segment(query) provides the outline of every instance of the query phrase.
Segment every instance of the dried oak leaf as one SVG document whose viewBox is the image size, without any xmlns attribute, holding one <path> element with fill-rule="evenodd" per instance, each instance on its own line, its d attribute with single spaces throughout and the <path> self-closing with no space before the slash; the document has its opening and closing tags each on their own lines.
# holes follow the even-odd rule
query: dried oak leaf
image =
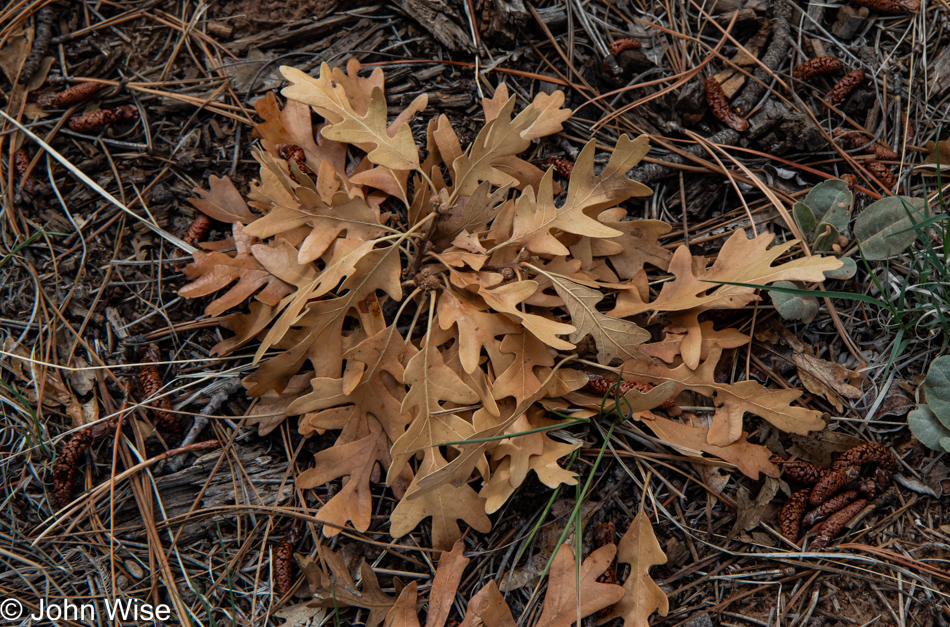
<svg viewBox="0 0 950 627">
<path fill-rule="evenodd" d="M 516 627 L 517 625 L 503 596 L 494 580 L 491 580 L 483 587 L 469 600 L 465 617 L 459 627 Z"/>
<path fill-rule="evenodd" d="M 387 627 L 419 627 L 420 625 L 418 618 L 417 608 L 418 594 L 418 583 L 413 581 L 402 589 L 395 603 L 386 616 L 383 623 Z"/>
<path fill-rule="evenodd" d="M 747 441 L 747 433 L 742 432 L 738 440 L 726 446 L 717 446 L 709 443 L 709 430 L 692 426 L 657 416 L 647 412 L 640 415 L 644 425 L 650 428 L 658 438 L 688 454 L 701 457 L 700 452 L 704 452 L 734 464 L 742 473 L 754 479 L 758 479 L 761 473 L 771 477 L 778 477 L 780 471 L 770 460 L 770 453 L 767 448 Z"/>
<path fill-rule="evenodd" d="M 577 578 L 576 565 L 572 550 L 565 543 L 560 546 L 551 564 L 549 581 L 541 615 L 535 627 L 570 627 L 580 617 L 587 616 L 621 600 L 624 595 L 624 588 L 614 584 L 604 584 L 597 581 L 598 577 L 609 568 L 614 558 L 618 553 L 618 546 L 608 545 L 594 551 L 582 563 L 580 569 L 580 579 Z"/>
<path fill-rule="evenodd" d="M 694 371 L 684 364 L 672 369 L 658 363 L 651 363 L 646 360 L 631 360 L 623 363 L 621 375 L 624 379 L 643 381 L 657 384 L 672 381 L 676 383 L 675 394 L 688 389 L 713 399 L 717 407 L 708 436 L 709 445 L 727 446 L 737 441 L 741 436 L 743 415 L 748 412 L 758 415 L 782 430 L 791 433 L 803 434 L 824 428 L 821 412 L 790 405 L 801 396 L 801 392 L 793 389 L 771 390 L 754 380 L 742 381 L 732 384 L 716 382 L 715 369 L 722 352 L 718 346 L 710 350 L 709 357 Z"/>
<path fill-rule="evenodd" d="M 451 551 L 443 552 L 439 559 L 438 565 L 433 579 L 428 601 L 428 609 L 426 627 L 443 627 L 453 606 L 462 575 L 470 560 L 464 557 L 465 544 L 461 541 L 456 541 Z"/>
<path fill-rule="evenodd" d="M 686 246 L 676 249 L 668 269 L 675 279 L 665 283 L 656 299 L 651 302 L 645 301 L 635 287 L 621 291 L 617 305 L 608 315 L 616 317 L 625 317 L 647 312 L 723 309 L 739 308 L 757 300 L 755 288 L 730 285 L 716 285 L 719 281 L 763 285 L 783 280 L 814 282 L 823 282 L 825 271 L 838 269 L 843 263 L 835 258 L 815 255 L 790 261 L 776 266 L 771 265 L 798 241 L 793 240 L 768 248 L 775 235 L 771 233 L 764 233 L 749 239 L 743 229 L 738 229 L 724 244 L 713 264 L 707 268 L 704 261 L 695 260 Z"/>
<path fill-rule="evenodd" d="M 334 554 L 326 550 L 330 559 L 326 560 L 331 569 L 330 573 L 323 572 L 310 558 L 300 560 L 301 570 L 305 573 L 312 592 L 317 600 L 316 606 L 328 608 L 337 608 L 341 606 L 358 607 L 370 610 L 365 622 L 366 627 L 379 627 L 398 599 L 382 592 L 375 572 L 365 561 L 360 564 L 360 578 L 363 588 L 357 592 L 356 586 L 342 562 L 342 556 L 338 553 Z"/>
<path fill-rule="evenodd" d="M 293 290 L 289 285 L 275 276 L 261 265 L 250 250 L 252 239 L 243 236 L 241 223 L 235 223 L 233 227 L 237 252 L 232 256 L 226 253 L 198 251 L 194 253 L 194 262 L 184 267 L 184 274 L 193 281 L 181 288 L 179 294 L 187 298 L 195 298 L 208 295 L 231 286 L 224 294 L 218 297 L 206 307 L 206 315 L 216 316 L 242 304 L 246 299 L 253 295 L 258 300 L 270 306 L 276 306 L 282 298 Z M 261 247 L 268 248 L 267 244 Z"/>
<path fill-rule="evenodd" d="M 667 559 L 655 535 L 649 519 L 641 508 L 617 546 L 617 561 L 630 565 L 630 573 L 623 585 L 624 594 L 604 621 L 617 617 L 623 617 L 624 627 L 649 627 L 649 615 L 656 611 L 662 616 L 666 616 L 669 608 L 668 598 L 648 574 L 651 566 L 665 564 Z"/>
<path fill-rule="evenodd" d="M 552 229 L 592 238 L 610 238 L 618 236 L 621 232 L 600 222 L 595 218 L 603 211 L 630 198 L 645 196 L 652 193 L 647 187 L 626 177 L 626 173 L 638 163 L 649 150 L 649 141 L 645 135 L 633 140 L 622 134 L 607 165 L 599 175 L 594 174 L 595 141 L 589 142 L 581 152 L 575 164 L 564 203 L 559 207 L 555 204 L 552 171 L 546 172 L 537 189 L 537 198 L 533 188 L 526 189 L 516 201 L 511 234 L 505 245 L 521 245 L 537 254 L 568 255 L 570 251 L 551 233 Z"/>
<path fill-rule="evenodd" d="M 735 348 L 743 346 L 749 342 L 749 336 L 743 334 L 736 329 L 730 328 L 715 330 L 713 321 L 703 321 L 698 324 L 701 339 L 699 357 L 701 361 L 707 359 L 710 351 L 715 345 L 723 349 Z M 660 341 L 639 345 L 639 350 L 646 355 L 661 359 L 667 363 L 672 364 L 681 353 L 682 343 L 688 338 L 676 326 L 667 325 L 664 331 L 664 338 Z"/>
<path fill-rule="evenodd" d="M 228 176 L 220 178 L 212 175 L 208 180 L 210 191 L 195 187 L 194 191 L 199 197 L 189 199 L 190 203 L 202 213 L 216 220 L 230 224 L 239 223 L 247 225 L 253 222 L 259 217 L 252 213 L 244 199 Z"/>
<path fill-rule="evenodd" d="M 607 364 L 615 358 L 632 359 L 642 355 L 637 347 L 651 338 L 650 333 L 630 321 L 609 317 L 597 310 L 596 305 L 604 299 L 604 294 L 600 291 L 573 281 L 562 275 L 544 272 L 543 274 L 552 281 L 555 290 L 564 302 L 576 329 L 569 337 L 570 341 L 576 343 L 588 334 L 592 335 L 598 349 L 597 358 L 599 363 Z"/>
<path fill-rule="evenodd" d="M 314 78 L 296 68 L 281 66 L 280 71 L 291 84 L 280 92 L 286 97 L 309 105 L 329 122 L 321 130 L 321 135 L 331 140 L 353 144 L 366 151 L 367 157 L 372 163 L 394 170 L 413 170 L 419 167 L 418 148 L 414 141 L 406 119 L 398 118 L 389 126 L 388 121 L 388 109 L 382 84 L 373 84 L 368 99 L 358 97 L 354 90 L 347 89 L 347 78 L 340 69 L 333 70 L 325 63 L 321 65 L 319 78 Z M 406 110 L 417 112 L 425 107 L 429 96 L 423 94 Z M 382 71 L 377 69 L 378 75 L 382 78 Z M 350 81 L 360 80 L 353 76 Z"/>
<path fill-rule="evenodd" d="M 377 462 L 384 468 L 388 468 L 390 461 L 389 448 L 390 442 L 377 420 L 369 419 L 369 433 L 346 443 L 337 442 L 334 446 L 319 452 L 314 457 L 314 467 L 303 471 L 296 480 L 296 486 L 301 489 L 313 489 L 341 477 L 348 478 L 341 489 L 322 507 L 317 511 L 317 516 L 326 523 L 322 530 L 327 537 L 338 535 L 349 520 L 358 531 L 366 531 L 371 521 L 372 505 L 371 481 L 378 481 L 381 473 L 377 466 Z"/>
</svg>

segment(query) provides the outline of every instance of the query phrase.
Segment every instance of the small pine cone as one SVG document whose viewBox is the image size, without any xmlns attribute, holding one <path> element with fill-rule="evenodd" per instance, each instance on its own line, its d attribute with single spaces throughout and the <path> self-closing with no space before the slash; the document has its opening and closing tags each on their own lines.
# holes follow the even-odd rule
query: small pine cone
<svg viewBox="0 0 950 627">
<path fill-rule="evenodd" d="M 847 506 L 858 498 L 858 490 L 848 490 L 836 494 L 824 503 L 807 513 L 802 520 L 802 524 L 808 528 L 818 523 Z"/>
<path fill-rule="evenodd" d="M 705 81 L 705 90 L 706 100 L 714 116 L 731 128 L 739 132 L 743 132 L 747 130 L 749 126 L 747 121 L 738 116 L 731 108 L 719 82 L 713 77 L 708 77 Z"/>
<path fill-rule="evenodd" d="M 916 136 L 916 129 L 913 123 L 909 120 L 905 111 L 901 111 L 901 131 L 904 135 L 904 143 L 909 143 L 913 141 Z"/>
<path fill-rule="evenodd" d="M 32 176 L 26 176 L 27 171 L 31 160 L 25 149 L 21 148 L 13 153 L 13 162 L 14 168 L 17 172 L 21 180 L 21 188 L 29 193 L 33 193 L 35 189 L 35 182 Z"/>
<path fill-rule="evenodd" d="M 66 443 L 57 458 L 53 468 L 53 492 L 56 503 L 61 507 L 65 507 L 72 499 L 73 487 L 78 471 L 82 455 L 92 441 L 92 431 L 87 428 L 79 431 L 72 435 Z"/>
<path fill-rule="evenodd" d="M 595 548 L 600 548 L 607 545 L 616 543 L 616 530 L 613 522 L 607 522 L 605 523 L 595 523 L 593 531 Z M 615 556 L 609 567 L 597 579 L 598 583 L 615 584 L 617 579 L 617 573 L 616 571 L 617 561 Z M 600 610 L 595 614 L 598 619 L 606 617 L 612 610 L 614 606 L 610 605 Z"/>
<path fill-rule="evenodd" d="M 809 504 L 814 507 L 821 505 L 837 492 L 858 476 L 858 468 L 854 466 L 850 466 L 846 468 L 828 471 L 822 478 L 813 488 L 809 500 Z"/>
<path fill-rule="evenodd" d="M 211 219 L 201 212 L 197 212 L 193 222 L 183 237 L 182 240 L 192 246 L 195 246 L 206 239 L 212 223 Z"/>
<path fill-rule="evenodd" d="M 779 528 L 783 537 L 794 543 L 798 540 L 802 517 L 805 513 L 811 489 L 803 489 L 792 494 L 781 509 L 779 517 Z"/>
<path fill-rule="evenodd" d="M 859 499 L 850 505 L 830 516 L 824 523 L 819 530 L 818 536 L 812 544 L 810 548 L 815 550 L 823 548 L 827 545 L 829 541 L 838 535 L 848 522 L 864 509 L 867 503 L 867 499 Z"/>
<path fill-rule="evenodd" d="M 845 181 L 847 185 L 849 190 L 853 190 L 854 187 L 857 182 L 857 177 L 853 174 L 849 173 L 841 176 L 841 180 Z"/>
<path fill-rule="evenodd" d="M 869 173 L 881 183 L 885 188 L 890 189 L 894 187 L 897 183 L 897 177 L 885 164 L 875 161 L 870 161 L 865 163 L 865 167 Z"/>
<path fill-rule="evenodd" d="M 44 95 L 40 100 L 40 104 L 45 107 L 58 108 L 66 108 L 86 101 L 96 94 L 102 88 L 101 84 L 92 82 L 86 82 L 77 84 L 59 93 Z"/>
<path fill-rule="evenodd" d="M 281 144 L 278 149 L 280 156 L 288 161 L 293 160 L 297 165 L 301 173 L 309 176 L 314 174 L 306 164 L 306 157 L 305 152 L 301 146 L 292 144 Z M 294 174 L 292 169 L 288 168 L 289 175 L 294 182 L 298 182 Z"/>
<path fill-rule="evenodd" d="M 836 106 L 843 102 L 848 95 L 865 80 L 865 73 L 859 69 L 850 72 L 843 77 L 829 92 L 824 99 L 824 103 L 829 106 Z"/>
<path fill-rule="evenodd" d="M 281 598 L 285 597 L 291 590 L 294 580 L 293 554 L 295 546 L 299 538 L 299 529 L 295 524 L 285 537 L 280 541 L 275 549 L 273 561 L 275 587 L 278 595 Z"/>
<path fill-rule="evenodd" d="M 858 149 L 868 145 L 871 141 L 870 139 L 855 131 L 850 131 L 844 128 L 838 127 L 833 132 L 833 137 L 839 139 L 843 147 L 850 150 Z"/>
<path fill-rule="evenodd" d="M 837 58 L 828 56 L 822 56 L 810 59 L 797 66 L 793 73 L 793 77 L 800 80 L 809 80 L 815 77 L 834 73 L 840 71 L 843 67 L 841 60 Z"/>
<path fill-rule="evenodd" d="M 852 0 L 853 4 L 866 7 L 870 9 L 886 15 L 895 15 L 907 13 L 915 13 L 919 11 L 920 5 L 919 0 Z"/>
<path fill-rule="evenodd" d="M 884 445 L 872 442 L 857 446 L 843 453 L 832 465 L 832 470 L 841 470 L 851 466 L 859 466 L 872 463 L 877 464 L 882 468 L 893 470 L 897 468 L 897 461 L 888 449 Z"/>
<path fill-rule="evenodd" d="M 790 461 L 786 461 L 774 455 L 771 461 L 780 467 L 785 478 L 789 480 L 807 485 L 816 485 L 829 470 L 821 468 L 816 465 L 802 460 Z"/>
<path fill-rule="evenodd" d="M 136 107 L 132 105 L 126 105 L 111 109 L 102 109 L 88 114 L 71 117 L 68 123 L 69 128 L 74 132 L 87 133 L 97 132 L 110 125 L 120 121 L 137 119 L 138 115 L 138 111 Z"/>
<path fill-rule="evenodd" d="M 615 57 L 625 50 L 634 49 L 639 49 L 643 46 L 638 40 L 631 38 L 624 38 L 612 42 L 608 47 L 610 54 Z"/>
<path fill-rule="evenodd" d="M 143 395 L 147 399 L 158 395 L 163 385 L 160 373 L 155 363 L 160 360 L 160 353 L 157 345 L 151 344 L 144 357 L 140 368 L 139 379 Z M 171 402 L 166 395 L 151 402 L 153 416 L 158 427 L 177 437 L 181 437 L 182 429 L 178 416 L 172 412 Z"/>
<path fill-rule="evenodd" d="M 555 157 L 548 157 L 540 162 L 541 167 L 545 168 L 553 166 L 558 173 L 564 178 L 569 179 L 571 175 L 574 166 L 572 162 L 566 159 Z"/>
<path fill-rule="evenodd" d="M 865 150 L 870 154 L 874 154 L 878 160 L 895 160 L 899 159 L 900 155 L 888 146 L 880 142 L 874 142 Z"/>
</svg>

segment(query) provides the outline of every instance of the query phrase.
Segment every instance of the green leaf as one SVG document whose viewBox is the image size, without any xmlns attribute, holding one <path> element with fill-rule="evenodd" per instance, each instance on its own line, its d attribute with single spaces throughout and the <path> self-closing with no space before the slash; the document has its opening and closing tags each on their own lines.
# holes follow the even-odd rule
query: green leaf
<svg viewBox="0 0 950 627">
<path fill-rule="evenodd" d="M 834 270 L 824 271 L 825 277 L 829 279 L 844 280 L 852 278 L 856 272 L 856 262 L 849 257 L 844 257 L 840 259 L 843 263 L 842 267 Z"/>
<path fill-rule="evenodd" d="M 815 252 L 825 252 L 832 250 L 832 245 L 836 243 L 840 236 L 839 229 L 832 224 L 825 222 L 821 222 L 817 228 L 817 234 L 815 239 L 814 248 Z"/>
<path fill-rule="evenodd" d="M 809 206 L 801 202 L 797 202 L 793 205 L 792 212 L 794 221 L 801 231 L 806 238 L 815 227 L 816 221 L 814 213 Z"/>
<path fill-rule="evenodd" d="M 813 211 L 816 222 L 826 222 L 833 225 L 840 232 L 846 231 L 849 221 L 849 211 L 853 196 L 845 181 L 838 179 L 830 179 L 816 185 L 806 196 L 804 203 Z"/>
<path fill-rule="evenodd" d="M 950 429 L 950 356 L 945 355 L 934 360 L 930 365 L 924 384 L 924 390 L 928 406 L 945 428 Z"/>
<path fill-rule="evenodd" d="M 917 239 L 917 233 L 912 227 L 915 222 L 919 223 L 926 219 L 925 210 L 925 201 L 919 198 L 899 197 L 887 197 L 874 203 L 858 216 L 854 226 L 854 235 L 866 260 L 883 260 L 901 253 Z"/>
<path fill-rule="evenodd" d="M 777 291 L 772 291 L 771 298 L 776 310 L 785 320 L 801 320 L 807 323 L 812 321 L 818 313 L 819 307 L 818 300 L 812 295 L 790 294 Z M 787 281 L 779 281 L 773 285 L 782 288 L 797 288 L 794 283 Z"/>
<path fill-rule="evenodd" d="M 950 430 L 942 425 L 928 405 L 922 405 L 908 414 L 908 425 L 914 437 L 918 439 L 923 445 L 933 450 L 947 450 L 944 443 L 950 443 Z"/>
</svg>

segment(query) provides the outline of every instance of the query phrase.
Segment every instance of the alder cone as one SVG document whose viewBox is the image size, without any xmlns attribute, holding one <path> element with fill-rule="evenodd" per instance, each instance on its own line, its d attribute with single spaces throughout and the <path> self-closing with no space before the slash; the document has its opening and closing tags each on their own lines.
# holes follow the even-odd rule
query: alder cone
<svg viewBox="0 0 950 627">
<path fill-rule="evenodd" d="M 613 42 L 609 45 L 608 49 L 611 55 L 615 57 L 625 50 L 635 49 L 639 49 L 643 46 L 638 40 L 631 38 L 623 38 L 625 39 L 620 39 Z"/>
<path fill-rule="evenodd" d="M 96 94 L 101 88 L 100 83 L 84 82 L 73 86 L 61 92 L 54 94 L 48 94 L 40 99 L 40 103 L 46 107 L 59 108 L 66 108 L 86 101 Z"/>
<path fill-rule="evenodd" d="M 843 68 L 843 64 L 840 59 L 828 56 L 823 56 L 810 59 L 797 66 L 793 73 L 793 77 L 800 80 L 809 80 L 815 77 L 835 73 Z"/>
<path fill-rule="evenodd" d="M 867 503 L 867 499 L 859 499 L 850 505 L 830 516 L 820 528 L 818 536 L 811 546 L 814 549 L 820 549 L 825 547 L 829 541 L 838 535 L 847 523 L 863 510 Z"/>
<path fill-rule="evenodd" d="M 708 77 L 705 81 L 705 93 L 707 102 L 714 116 L 731 128 L 739 132 L 745 132 L 749 127 L 748 122 L 740 117 L 732 110 L 719 82 L 713 77 Z"/>
<path fill-rule="evenodd" d="M 865 80 L 865 73 L 861 69 L 851 71 L 840 80 L 836 84 L 823 99 L 825 104 L 829 106 L 836 106 L 843 102 L 850 93 Z"/>
<path fill-rule="evenodd" d="M 73 491 L 73 485 L 75 481 L 82 455 L 91 443 L 93 438 L 91 429 L 83 429 L 70 437 L 61 451 L 54 464 L 53 473 L 53 491 L 56 502 L 60 507 L 67 506 L 72 499 Z"/>
<path fill-rule="evenodd" d="M 801 521 L 806 509 L 811 490 L 809 489 L 804 489 L 793 493 L 786 502 L 780 511 L 779 522 L 779 528 L 782 536 L 794 543 L 798 538 L 800 529 Z"/>
<path fill-rule="evenodd" d="M 138 111 L 136 107 L 132 105 L 124 105 L 119 107 L 110 109 L 102 109 L 88 114 L 71 117 L 67 125 L 73 132 L 89 133 L 96 132 L 110 125 L 120 121 L 129 120 L 133 120 L 138 118 Z"/>
<path fill-rule="evenodd" d="M 870 161 L 865 164 L 865 168 L 885 187 L 889 189 L 894 187 L 897 183 L 897 177 L 886 165 L 877 161 Z"/>
</svg>

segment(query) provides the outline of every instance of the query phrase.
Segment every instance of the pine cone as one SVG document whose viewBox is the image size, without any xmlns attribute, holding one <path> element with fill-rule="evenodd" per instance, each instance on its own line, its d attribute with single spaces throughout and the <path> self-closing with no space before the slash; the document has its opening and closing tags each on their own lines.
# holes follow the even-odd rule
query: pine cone
<svg viewBox="0 0 950 627">
<path fill-rule="evenodd" d="M 139 379 L 144 399 L 148 399 L 158 395 L 163 387 L 161 376 L 155 362 L 160 361 L 160 353 L 157 345 L 151 344 L 144 357 L 140 368 Z M 181 437 L 182 429 L 178 416 L 172 412 L 171 402 L 166 395 L 151 402 L 153 416 L 158 427 L 177 437 Z"/>
<path fill-rule="evenodd" d="M 301 146 L 292 144 L 283 144 L 279 146 L 278 151 L 281 157 L 287 160 L 293 160 L 302 174 L 312 176 L 313 173 L 306 164 L 306 157 L 305 152 Z M 289 175 L 294 182 L 298 182 L 294 174 L 292 169 L 288 168 Z"/>
<path fill-rule="evenodd" d="M 566 159 L 555 157 L 549 157 L 544 159 L 540 162 L 540 166 L 543 168 L 554 166 L 555 170 L 564 178 L 569 179 L 572 173 L 574 166 L 572 162 Z"/>
<path fill-rule="evenodd" d="M 205 240 L 210 229 L 212 222 L 210 218 L 201 212 L 197 212 L 193 222 L 183 237 L 182 240 L 190 245 L 195 246 L 200 242 Z"/>
<path fill-rule="evenodd" d="M 896 15 L 906 13 L 915 13 L 919 11 L 920 5 L 919 0 L 852 0 L 853 4 L 866 7 L 870 9 L 886 15 Z"/>
<path fill-rule="evenodd" d="M 813 487 L 808 503 L 814 507 L 821 505 L 837 492 L 858 476 L 858 467 L 851 466 L 843 469 L 833 470 L 826 472 L 820 481 Z"/>
<path fill-rule="evenodd" d="M 858 498 L 858 491 L 854 490 L 847 490 L 837 494 L 806 514 L 802 520 L 802 524 L 808 528 L 818 523 L 847 506 Z"/>
<path fill-rule="evenodd" d="M 786 461 L 777 456 L 773 456 L 771 460 L 774 464 L 778 465 L 786 479 L 807 485 L 816 485 L 828 471 L 828 470 L 802 460 L 790 461 Z"/>
<path fill-rule="evenodd" d="M 40 104 L 46 107 L 59 108 L 66 108 L 84 102 L 96 94 L 101 88 L 101 84 L 92 82 L 87 82 L 74 85 L 63 91 L 56 94 L 48 94 L 40 99 Z"/>
<path fill-rule="evenodd" d="M 815 77 L 835 73 L 843 68 L 843 64 L 840 59 L 828 56 L 823 56 L 810 59 L 797 66 L 793 73 L 793 77 L 800 80 L 809 80 Z"/>
<path fill-rule="evenodd" d="M 125 105 L 111 109 L 102 109 L 88 114 L 71 117 L 67 125 L 72 131 L 82 133 L 90 133 L 97 132 L 110 125 L 123 120 L 133 120 L 138 118 L 138 111 L 134 105 Z"/>
<path fill-rule="evenodd" d="M 860 466 L 864 464 L 876 463 L 883 468 L 894 470 L 897 466 L 897 461 L 887 448 L 880 444 L 871 442 L 860 445 L 849 450 L 844 453 L 836 460 L 832 466 L 832 470 L 840 470 L 852 466 Z"/>
<path fill-rule="evenodd" d="M 278 596 L 281 598 L 285 597 L 290 591 L 294 581 L 293 554 L 294 548 L 299 538 L 299 529 L 295 524 L 288 533 L 278 544 L 274 552 L 274 576 L 275 586 Z"/>
<path fill-rule="evenodd" d="M 610 54 L 615 57 L 625 50 L 634 49 L 639 49 L 643 46 L 638 40 L 631 38 L 624 38 L 612 42 L 608 47 Z"/>
<path fill-rule="evenodd" d="M 838 535 L 847 523 L 863 510 L 867 503 L 867 499 L 859 499 L 850 505 L 830 516 L 820 528 L 818 537 L 812 544 L 810 548 L 817 550 L 825 547 L 829 541 Z"/>
<path fill-rule="evenodd" d="M 35 182 L 32 176 L 26 176 L 29 165 L 31 159 L 25 149 L 21 148 L 13 153 L 13 162 L 14 168 L 17 172 L 21 180 L 20 184 L 22 189 L 32 194 L 35 189 Z"/>
<path fill-rule="evenodd" d="M 794 543 L 798 538 L 800 529 L 801 521 L 806 509 L 811 489 L 803 489 L 792 494 L 781 509 L 779 519 L 779 528 L 782 536 Z"/>
<path fill-rule="evenodd" d="M 707 102 L 714 116 L 731 128 L 739 132 L 745 132 L 749 127 L 748 122 L 740 117 L 731 109 L 720 84 L 714 77 L 708 77 L 705 81 L 705 92 Z"/>
<path fill-rule="evenodd" d="M 886 189 L 892 189 L 897 183 L 897 177 L 885 164 L 875 161 L 870 161 L 864 164 L 867 171 L 883 185 Z"/>
<path fill-rule="evenodd" d="M 72 499 L 73 487 L 83 453 L 88 447 L 92 441 L 92 430 L 84 428 L 71 436 L 62 449 L 54 464 L 53 471 L 53 492 L 56 503 L 61 507 L 68 505 Z"/>
<path fill-rule="evenodd" d="M 850 93 L 865 80 L 865 73 L 859 69 L 850 72 L 843 77 L 829 92 L 824 99 L 824 103 L 829 106 L 836 106 L 843 102 Z"/>
</svg>

